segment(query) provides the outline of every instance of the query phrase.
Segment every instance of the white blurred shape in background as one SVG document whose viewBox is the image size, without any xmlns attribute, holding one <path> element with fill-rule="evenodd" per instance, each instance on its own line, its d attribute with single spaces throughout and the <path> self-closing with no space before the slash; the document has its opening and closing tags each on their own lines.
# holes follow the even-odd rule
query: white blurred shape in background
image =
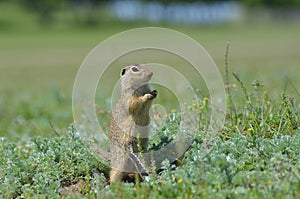
<svg viewBox="0 0 300 199">
<path fill-rule="evenodd" d="M 228 2 L 208 3 L 199 2 L 193 3 L 172 3 L 167 5 L 157 2 L 143 2 L 131 0 L 127 0 L 123 1 L 115 1 L 110 4 L 109 8 L 113 16 L 123 21 L 146 21 L 156 23 L 162 22 L 167 23 L 173 24 L 177 23 L 186 24 L 217 24 L 226 22 L 230 22 L 241 18 L 242 14 L 242 6 L 237 2 L 232 1 Z"/>
</svg>

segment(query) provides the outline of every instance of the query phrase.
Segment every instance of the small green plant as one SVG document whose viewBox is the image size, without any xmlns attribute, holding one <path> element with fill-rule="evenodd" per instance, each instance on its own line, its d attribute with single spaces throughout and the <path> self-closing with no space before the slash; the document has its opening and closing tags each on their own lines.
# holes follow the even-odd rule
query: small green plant
<svg viewBox="0 0 300 199">
<path fill-rule="evenodd" d="M 71 126 L 68 133 L 64 136 L 52 138 L 53 139 L 37 137 L 33 138 L 32 141 L 23 146 L 17 146 L 14 144 L 3 138 L 0 142 L 1 151 L 0 160 L 0 192 L 3 196 L 8 198 L 21 196 L 26 198 L 32 195 L 42 195 L 54 197 L 59 196 L 58 192 L 59 188 L 76 183 L 80 181 L 86 181 L 93 173 L 97 171 L 106 175 L 109 169 L 95 158 L 91 154 L 82 143 L 72 126 Z"/>
</svg>

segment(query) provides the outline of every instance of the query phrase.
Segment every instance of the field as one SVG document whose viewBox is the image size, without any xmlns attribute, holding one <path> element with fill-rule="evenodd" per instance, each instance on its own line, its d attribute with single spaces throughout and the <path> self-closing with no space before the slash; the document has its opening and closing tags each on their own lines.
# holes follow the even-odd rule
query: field
<svg viewBox="0 0 300 199">
<path fill-rule="evenodd" d="M 42 28 L 33 22 L 34 16 L 5 4 L 0 8 L 0 88 L 0 172 L 0 195 L 5 198 L 59 198 L 61 193 L 71 198 L 123 198 L 125 195 L 130 198 L 300 198 L 300 88 L 300 39 L 300 24 L 281 22 L 258 23 L 248 22 L 201 27 L 156 25 L 176 30 L 188 35 L 203 45 L 216 63 L 225 80 L 225 50 L 227 39 L 231 40 L 228 61 L 229 72 L 230 94 L 233 104 L 228 100 L 228 110 L 224 127 L 207 150 L 202 148 L 205 125 L 199 131 L 199 135 L 183 158 L 181 166 L 175 168 L 166 162 L 163 170 L 158 174 L 152 174 L 143 182 L 106 185 L 108 168 L 86 150 L 72 125 L 72 91 L 76 73 L 85 57 L 97 44 L 114 34 L 136 27 L 153 26 L 153 24 L 109 22 L 104 22 L 96 27 L 83 27 L 72 25 L 65 26 L 61 24 Z M 99 109 L 101 121 L 107 131 L 111 107 L 104 103 L 110 96 L 100 92 Z M 171 139 L 176 124 L 168 121 L 158 132 L 158 137 L 152 143 L 159 143 L 167 130 Z M 190 108 L 198 114 L 210 114 L 210 106 L 206 104 L 202 96 L 198 96 L 202 106 Z M 179 119 L 181 115 L 171 110 L 168 117 Z M 171 103 L 166 96 L 160 103 Z M 17 13 L 14 17 L 10 14 L 12 10 Z M 206 124 L 204 119 L 199 123 Z M 235 78 L 233 72 L 240 78 Z"/>
</svg>

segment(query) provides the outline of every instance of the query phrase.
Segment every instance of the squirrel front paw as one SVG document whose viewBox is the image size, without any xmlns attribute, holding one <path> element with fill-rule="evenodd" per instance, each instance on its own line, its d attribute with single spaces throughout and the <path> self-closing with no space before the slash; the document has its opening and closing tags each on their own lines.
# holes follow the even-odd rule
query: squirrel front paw
<svg viewBox="0 0 300 199">
<path fill-rule="evenodd" d="M 153 90 L 151 93 L 154 97 L 155 98 L 157 96 L 158 92 L 157 90 Z"/>
<path fill-rule="evenodd" d="M 157 97 L 158 92 L 156 91 L 158 90 L 155 90 L 151 91 L 151 92 L 144 95 L 144 96 L 147 100 L 151 100 Z"/>
</svg>

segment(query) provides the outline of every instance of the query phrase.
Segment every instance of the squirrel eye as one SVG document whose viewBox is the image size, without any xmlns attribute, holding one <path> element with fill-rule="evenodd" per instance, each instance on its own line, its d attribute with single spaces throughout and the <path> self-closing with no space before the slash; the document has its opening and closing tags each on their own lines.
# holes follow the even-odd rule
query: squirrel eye
<svg viewBox="0 0 300 199">
<path fill-rule="evenodd" d="M 138 72 L 140 70 L 136 67 L 132 67 L 131 70 L 134 72 Z"/>
</svg>

